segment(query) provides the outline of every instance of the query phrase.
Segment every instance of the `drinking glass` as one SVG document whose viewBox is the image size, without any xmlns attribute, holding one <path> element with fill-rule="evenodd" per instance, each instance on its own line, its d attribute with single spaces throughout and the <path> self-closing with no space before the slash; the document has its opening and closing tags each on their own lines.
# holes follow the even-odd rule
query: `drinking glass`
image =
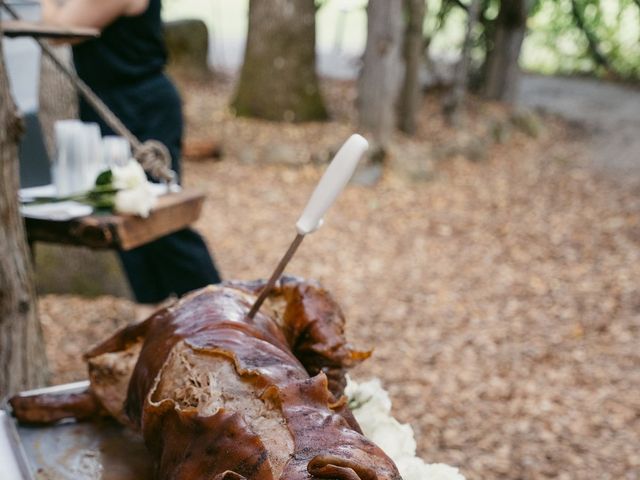
<svg viewBox="0 0 640 480">
<path fill-rule="evenodd" d="M 123 166 L 128 163 L 132 156 L 130 146 L 128 140 L 123 137 L 117 136 L 106 136 L 102 138 L 103 154 L 103 161 L 107 168 L 110 168 L 114 166 Z"/>
<path fill-rule="evenodd" d="M 80 121 L 74 120 L 65 120 L 55 122 L 54 127 L 54 134 L 56 146 L 56 153 L 54 156 L 52 164 L 52 178 L 58 197 L 71 195 L 74 191 L 73 170 L 74 158 L 73 137 L 75 128 Z"/>
</svg>

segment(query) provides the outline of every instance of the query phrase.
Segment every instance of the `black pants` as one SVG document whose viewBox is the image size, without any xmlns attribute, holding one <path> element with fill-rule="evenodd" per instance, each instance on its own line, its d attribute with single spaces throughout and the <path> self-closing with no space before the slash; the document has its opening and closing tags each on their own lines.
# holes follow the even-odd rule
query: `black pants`
<svg viewBox="0 0 640 480">
<path fill-rule="evenodd" d="M 220 281 L 220 277 L 205 243 L 201 236 L 189 227 L 140 247 L 119 253 L 123 266 L 136 299 L 139 303 L 158 303 L 173 294 L 180 296 L 189 291 Z M 171 152 L 173 169 L 179 176 L 183 123 L 180 98 L 173 84 L 163 75 L 160 74 L 136 83 L 95 92 L 140 141 L 154 139 L 163 142 Z M 98 123 L 103 135 L 114 135 L 112 131 L 86 102 L 80 101 L 80 116 L 83 121 Z"/>
</svg>

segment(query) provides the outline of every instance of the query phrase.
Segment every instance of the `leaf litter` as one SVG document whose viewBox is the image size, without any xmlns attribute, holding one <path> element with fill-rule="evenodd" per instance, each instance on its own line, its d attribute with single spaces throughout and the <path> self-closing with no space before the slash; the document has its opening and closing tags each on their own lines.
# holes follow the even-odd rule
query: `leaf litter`
<svg viewBox="0 0 640 480">
<path fill-rule="evenodd" d="M 349 338 L 357 346 L 374 348 L 374 356 L 352 373 L 358 379 L 379 376 L 392 396 L 395 417 L 414 426 L 420 454 L 428 461 L 457 465 L 468 479 L 640 479 L 640 183 L 603 176 L 589 169 L 580 132 L 552 117 L 541 117 L 543 130 L 535 139 L 510 126 L 506 108 L 471 99 L 464 129 L 453 130 L 440 118 L 438 97 L 426 97 L 416 138 L 394 135 L 382 180 L 372 187 L 350 185 L 325 219 L 325 226 L 304 241 L 286 273 L 317 279 L 336 296 L 347 317 Z M 190 142 L 214 139 L 224 152 L 223 161 L 193 160 L 185 161 L 185 185 L 207 192 L 203 214 L 196 226 L 206 239 L 225 278 L 251 279 L 268 277 L 295 234 L 293 226 L 330 155 L 354 130 L 353 85 L 347 82 L 325 82 L 325 93 L 334 116 L 333 122 L 294 125 L 235 118 L 227 108 L 232 84 L 220 80 L 207 84 L 182 82 Z M 82 351 L 136 317 L 136 306 L 128 300 L 110 297 L 86 299 L 71 295 L 42 296 L 39 306 L 55 383 L 85 378 Z M 473 143 L 484 151 L 480 160 L 470 161 L 465 146 Z M 413 176 L 414 167 L 428 175 Z M 408 173 L 402 161 L 414 163 Z"/>
</svg>

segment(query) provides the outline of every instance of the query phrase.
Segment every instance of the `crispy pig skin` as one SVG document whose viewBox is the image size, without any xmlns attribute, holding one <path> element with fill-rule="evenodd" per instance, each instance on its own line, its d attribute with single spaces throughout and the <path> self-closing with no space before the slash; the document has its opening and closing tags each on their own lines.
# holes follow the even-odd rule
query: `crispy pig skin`
<svg viewBox="0 0 640 480">
<path fill-rule="evenodd" d="M 285 277 L 280 281 L 270 297 L 272 302 L 282 299 L 285 304 L 281 326 L 292 352 L 300 361 L 311 376 L 323 372 L 327 375 L 331 392 L 338 398 L 342 395 L 346 383 L 345 376 L 347 369 L 366 359 L 371 355 L 371 351 L 355 351 L 346 343 L 345 328 L 345 318 L 337 303 L 328 292 L 315 282 L 305 281 L 290 277 Z M 264 285 L 263 280 L 254 282 L 229 282 L 229 285 L 257 295 Z"/>
<path fill-rule="evenodd" d="M 120 398 L 106 375 L 91 377 L 92 383 L 100 381 L 97 397 L 109 395 L 109 413 L 141 432 L 156 463 L 156 478 L 163 480 L 307 480 L 318 478 L 341 480 L 401 480 L 395 465 L 380 449 L 363 436 L 343 397 L 346 369 L 369 356 L 371 352 L 357 352 L 345 341 L 343 313 L 331 296 L 317 284 L 292 278 L 282 278 L 261 310 L 252 320 L 245 317 L 264 282 L 229 282 L 221 286 L 210 286 L 185 296 L 174 305 L 158 312 L 142 323 L 121 330 L 86 355 L 88 362 L 109 369 L 115 355 L 140 351 L 132 372 L 122 409 L 114 412 L 114 399 Z M 228 398 L 230 392 L 248 392 L 237 398 Z M 122 385 L 122 365 L 116 385 Z"/>
</svg>

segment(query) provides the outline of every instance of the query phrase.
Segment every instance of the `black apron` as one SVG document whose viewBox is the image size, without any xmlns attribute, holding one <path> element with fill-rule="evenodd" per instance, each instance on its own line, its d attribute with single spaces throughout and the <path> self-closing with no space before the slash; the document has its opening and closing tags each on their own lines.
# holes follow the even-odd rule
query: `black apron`
<svg viewBox="0 0 640 480">
<path fill-rule="evenodd" d="M 183 123 L 180 98 L 174 86 L 162 71 L 166 62 L 166 52 L 162 35 L 161 0 L 150 0 L 147 10 L 138 16 L 121 17 L 105 28 L 99 38 L 84 42 L 73 47 L 74 62 L 77 73 L 140 141 L 155 139 L 165 144 L 172 155 L 172 167 L 179 176 Z M 221 281 L 203 239 L 194 231 L 187 228 L 135 249 L 119 253 L 136 300 L 141 303 L 158 303 L 173 294 L 180 296 L 189 291 Z M 99 123 L 103 135 L 115 134 L 82 98 L 79 103 L 81 121 Z"/>
<path fill-rule="evenodd" d="M 119 118 L 136 137 L 143 141 L 151 138 L 162 141 L 170 150 L 175 167 L 179 162 L 183 126 L 180 98 L 174 86 L 162 72 L 166 61 L 166 51 L 162 34 L 161 0 L 151 0 L 147 9 L 143 14 L 130 17 L 120 17 L 102 31 L 99 38 L 86 41 L 73 47 L 73 58 L 77 73 L 85 82 Z M 115 134 L 81 97 L 80 106 L 80 116 L 83 121 L 99 122 L 104 134 Z"/>
</svg>

